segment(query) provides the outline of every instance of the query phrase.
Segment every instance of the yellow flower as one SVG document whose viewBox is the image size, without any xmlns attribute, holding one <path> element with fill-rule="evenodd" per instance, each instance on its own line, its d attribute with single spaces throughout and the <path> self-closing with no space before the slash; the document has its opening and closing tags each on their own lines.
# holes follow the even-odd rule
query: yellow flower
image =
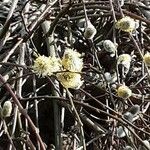
<svg viewBox="0 0 150 150">
<path fill-rule="evenodd" d="M 123 85 L 121 86 L 117 89 L 117 95 L 122 98 L 126 99 L 130 97 L 132 94 L 132 92 L 127 86 Z"/>
<path fill-rule="evenodd" d="M 12 109 L 12 103 L 10 101 L 6 101 L 3 106 L 2 111 L 2 117 L 9 117 L 11 115 Z"/>
<path fill-rule="evenodd" d="M 93 39 L 96 33 L 97 32 L 95 28 L 89 20 L 88 19 L 87 26 L 85 29 L 84 36 L 86 39 Z"/>
<path fill-rule="evenodd" d="M 150 53 L 146 53 L 143 57 L 143 60 L 146 65 L 150 67 Z"/>
<path fill-rule="evenodd" d="M 120 55 L 119 55 L 118 59 L 117 64 L 121 64 L 128 69 L 130 68 L 131 56 L 128 54 L 122 54 Z"/>
<path fill-rule="evenodd" d="M 131 32 L 136 29 L 136 21 L 135 23 L 134 19 L 133 19 L 128 16 L 126 16 L 124 17 L 118 21 L 117 20 L 116 27 L 116 28 L 121 30 L 125 32 Z"/>
<path fill-rule="evenodd" d="M 83 61 L 81 57 L 80 59 L 81 55 L 81 54 L 77 52 L 72 50 L 73 49 L 66 49 L 63 56 L 62 60 L 62 64 L 64 68 L 65 69 L 69 71 L 76 72 L 80 72 L 82 70 L 83 66 Z"/>
<path fill-rule="evenodd" d="M 48 75 L 49 69 L 49 64 L 48 66 L 49 62 L 49 58 L 45 56 L 39 56 L 39 58 L 38 56 L 34 62 L 34 64 L 33 68 L 34 72 L 40 76 L 44 76 L 43 77 Z"/>
<path fill-rule="evenodd" d="M 51 76 L 53 73 L 61 70 L 61 66 L 60 59 L 59 59 L 55 57 L 49 57 L 43 56 L 39 56 L 39 58 L 38 56 L 34 62 L 33 68 L 34 72 L 40 76 L 44 77 L 48 75 Z"/>
<path fill-rule="evenodd" d="M 54 57 L 49 57 L 49 70 L 48 75 L 50 76 L 54 73 L 62 70 L 62 66 L 61 61 L 60 59 L 53 56 Z"/>
<path fill-rule="evenodd" d="M 64 87 L 67 88 L 77 89 L 80 88 L 83 83 L 83 81 L 81 79 L 81 75 L 77 73 L 71 72 L 61 72 L 63 73 L 58 73 L 57 76 L 57 78 Z"/>
</svg>

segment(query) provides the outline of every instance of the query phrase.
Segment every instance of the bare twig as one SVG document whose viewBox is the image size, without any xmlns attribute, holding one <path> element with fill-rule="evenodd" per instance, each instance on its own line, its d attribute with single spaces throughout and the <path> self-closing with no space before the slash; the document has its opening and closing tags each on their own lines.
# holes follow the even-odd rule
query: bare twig
<svg viewBox="0 0 150 150">
<path fill-rule="evenodd" d="M 23 108 L 21 104 L 16 96 L 12 90 L 8 83 L 7 83 L 4 85 L 5 87 L 8 91 L 12 97 L 14 102 L 18 107 L 19 110 L 21 114 L 25 116 L 25 117 L 28 121 L 30 125 L 38 140 L 40 144 L 41 148 L 41 150 L 45 150 L 45 147 L 39 134 L 34 124 L 29 116 Z M 0 81 L 1 83 L 5 83 L 5 81 L 2 76 L 1 74 L 0 77 Z"/>
<path fill-rule="evenodd" d="M 73 102 L 71 93 L 70 92 L 67 88 L 66 91 L 70 101 L 73 112 L 74 110 L 75 115 L 80 127 L 80 131 L 82 136 L 82 139 L 83 149 L 86 150 L 86 146 L 85 141 L 83 128 L 83 124 L 76 109 Z"/>
</svg>

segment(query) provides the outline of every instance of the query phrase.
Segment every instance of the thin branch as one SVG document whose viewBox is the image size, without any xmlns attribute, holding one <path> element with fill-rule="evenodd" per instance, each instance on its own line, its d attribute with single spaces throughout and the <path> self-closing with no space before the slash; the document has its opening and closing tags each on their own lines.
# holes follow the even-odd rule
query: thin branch
<svg viewBox="0 0 150 150">
<path fill-rule="evenodd" d="M 77 120 L 79 124 L 82 138 L 83 149 L 86 150 L 86 146 L 85 141 L 83 128 L 83 124 L 76 109 L 73 102 L 71 93 L 70 92 L 67 88 L 66 91 L 69 98 L 72 109 L 74 112 Z"/>
<path fill-rule="evenodd" d="M 24 117 L 28 120 L 29 124 L 30 125 L 38 140 L 41 146 L 41 150 L 45 150 L 45 147 L 41 138 L 38 132 L 36 127 L 29 116 L 24 109 L 16 96 L 12 90 L 9 84 L 7 83 L 4 85 L 5 87 L 12 97 L 14 102 L 18 107 L 19 110 L 22 115 L 24 115 Z M 5 81 L 2 76 L 1 74 L 0 77 L 0 81 L 1 83 L 5 83 Z"/>
</svg>

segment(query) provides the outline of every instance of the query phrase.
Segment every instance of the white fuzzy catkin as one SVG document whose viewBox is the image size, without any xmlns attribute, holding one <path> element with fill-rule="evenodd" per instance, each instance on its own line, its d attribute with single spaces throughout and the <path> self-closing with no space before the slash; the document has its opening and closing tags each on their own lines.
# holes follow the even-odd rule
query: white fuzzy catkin
<svg viewBox="0 0 150 150">
<path fill-rule="evenodd" d="M 145 64 L 149 67 L 150 67 L 150 53 L 147 52 L 143 57 L 143 60 Z"/>
<path fill-rule="evenodd" d="M 110 53 L 111 55 L 109 56 L 114 57 L 117 50 L 117 47 L 116 46 L 112 41 L 108 40 L 104 40 L 103 42 L 103 46 L 105 50 L 106 51 Z"/>
<path fill-rule="evenodd" d="M 87 39 L 93 39 L 97 31 L 96 30 L 96 29 L 88 19 L 87 23 L 87 27 L 85 28 L 84 37 Z"/>
<path fill-rule="evenodd" d="M 9 117 L 11 115 L 12 109 L 12 103 L 10 101 L 6 101 L 3 106 L 2 111 L 2 117 Z"/>
<path fill-rule="evenodd" d="M 115 83 L 117 79 L 116 73 L 110 74 L 109 72 L 105 72 L 104 74 L 106 79 L 108 83 Z"/>
<path fill-rule="evenodd" d="M 132 113 L 128 112 L 127 112 L 123 114 L 123 118 L 124 118 L 130 122 L 132 122 L 134 117 L 134 115 Z"/>
<path fill-rule="evenodd" d="M 116 133 L 118 138 L 122 138 L 126 136 L 128 133 L 128 129 L 124 127 L 120 126 L 116 129 Z"/>
<path fill-rule="evenodd" d="M 123 54 L 119 55 L 117 63 L 119 65 L 120 64 L 124 66 L 125 68 L 125 74 L 127 74 L 130 68 L 131 61 L 132 59 L 130 55 L 128 54 Z"/>
<path fill-rule="evenodd" d="M 129 110 L 130 113 L 135 116 L 136 115 L 140 112 L 140 106 L 136 104 L 137 105 L 133 105 Z"/>
</svg>

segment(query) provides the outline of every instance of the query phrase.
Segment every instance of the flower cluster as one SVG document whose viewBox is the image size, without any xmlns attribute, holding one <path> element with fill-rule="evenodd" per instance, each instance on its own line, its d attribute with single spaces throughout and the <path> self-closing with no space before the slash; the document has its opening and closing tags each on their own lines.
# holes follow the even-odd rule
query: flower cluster
<svg viewBox="0 0 150 150">
<path fill-rule="evenodd" d="M 64 68 L 65 69 L 72 72 L 80 72 L 82 70 L 83 66 L 83 60 L 79 57 L 81 57 L 81 54 L 77 52 L 72 50 L 73 49 L 66 49 L 66 51 L 64 53 L 62 60 L 62 64 Z"/>
<path fill-rule="evenodd" d="M 116 28 L 121 30 L 125 32 L 131 32 L 135 30 L 136 28 L 136 21 L 135 23 L 134 19 L 133 19 L 128 16 L 123 17 L 122 19 L 118 20 L 116 24 Z"/>
<path fill-rule="evenodd" d="M 81 54 L 77 52 L 72 50 L 73 49 L 66 49 L 66 51 L 64 53 L 62 60 L 62 64 L 64 71 L 65 71 L 67 72 L 58 73 L 57 77 L 61 84 L 66 88 L 71 88 L 76 89 L 80 87 L 83 83 L 82 79 L 81 81 L 81 75 L 77 72 L 81 72 L 81 71 L 83 67 L 83 60 L 79 57 L 81 57 Z"/>
<path fill-rule="evenodd" d="M 44 77 L 46 76 L 50 76 L 54 73 L 56 73 L 57 78 L 60 82 L 65 88 L 78 88 L 82 85 L 83 81 L 81 81 L 81 75 L 78 73 L 82 71 L 83 65 L 83 61 L 81 57 L 81 54 L 71 49 L 66 49 L 63 56 L 62 60 L 58 59 L 60 58 L 52 57 L 40 56 L 35 59 L 33 67 L 34 72 L 40 76 Z M 60 72 L 62 73 L 57 73 Z"/>
<path fill-rule="evenodd" d="M 39 58 L 38 56 L 34 62 L 33 68 L 34 72 L 40 76 L 44 77 L 48 75 L 51 76 L 54 72 L 61 71 L 61 62 L 59 58 L 53 57 L 39 56 Z"/>
</svg>

